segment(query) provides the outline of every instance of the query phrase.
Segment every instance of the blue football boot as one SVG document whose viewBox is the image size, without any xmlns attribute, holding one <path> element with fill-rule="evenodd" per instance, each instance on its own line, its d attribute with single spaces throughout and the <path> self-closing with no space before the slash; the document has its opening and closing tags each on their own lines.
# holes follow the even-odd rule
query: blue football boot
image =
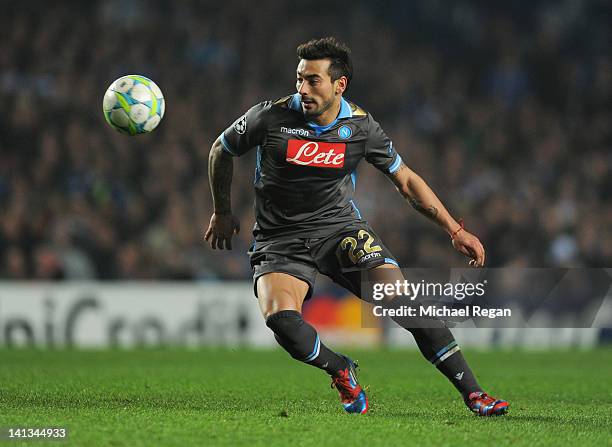
<svg viewBox="0 0 612 447">
<path fill-rule="evenodd" d="M 368 410 L 368 399 L 365 392 L 359 384 L 356 375 L 356 370 L 358 364 L 346 356 L 343 356 L 347 362 L 348 366 L 343 370 L 338 371 L 332 378 L 331 387 L 338 389 L 342 404 L 346 412 L 350 413 L 365 414 Z"/>
</svg>

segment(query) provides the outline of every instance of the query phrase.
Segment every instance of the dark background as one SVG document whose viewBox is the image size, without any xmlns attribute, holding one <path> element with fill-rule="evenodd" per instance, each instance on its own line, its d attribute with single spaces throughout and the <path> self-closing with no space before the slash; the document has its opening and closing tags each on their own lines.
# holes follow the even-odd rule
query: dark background
<svg viewBox="0 0 612 447">
<path fill-rule="evenodd" d="M 189 1 L 154 1 L 123 0 L 75 2 L 2 2 L 0 36 L 0 277 L 7 279 L 246 279 L 251 273 L 245 252 L 251 242 L 254 153 L 235 161 L 233 204 L 243 229 L 231 252 L 214 252 L 202 243 L 202 233 L 212 213 L 207 174 L 207 155 L 214 139 L 252 104 L 293 93 L 296 66 L 295 47 L 309 38 L 335 35 L 352 47 L 356 75 L 346 97 L 372 113 L 389 135 L 406 163 L 431 185 L 454 216 L 465 218 L 466 226 L 484 241 L 488 266 L 612 266 L 612 116 L 611 13 L 607 1 L 388 1 L 381 5 L 373 2 Z M 356 200 L 362 212 L 404 266 L 464 266 L 466 261 L 451 249 L 447 235 L 412 210 L 373 166 L 360 166 Z M 110 82 L 125 74 L 143 74 L 158 83 L 168 101 L 165 118 L 153 134 L 133 137 L 118 134 L 103 121 L 102 98 Z"/>
</svg>

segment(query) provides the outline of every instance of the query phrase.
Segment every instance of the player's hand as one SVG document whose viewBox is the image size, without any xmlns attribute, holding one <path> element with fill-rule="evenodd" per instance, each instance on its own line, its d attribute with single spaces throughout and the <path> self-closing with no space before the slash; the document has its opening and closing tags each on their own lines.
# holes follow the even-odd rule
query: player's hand
<svg viewBox="0 0 612 447">
<path fill-rule="evenodd" d="M 452 244 L 455 249 L 466 256 L 470 258 L 469 265 L 476 267 L 483 267 L 485 260 L 485 251 L 483 246 L 477 237 L 467 231 L 462 229 L 462 230 L 455 234 L 452 240 Z"/>
<path fill-rule="evenodd" d="M 211 218 L 209 226 L 204 235 L 205 240 L 209 242 L 212 248 L 226 249 L 230 250 L 232 249 L 231 240 L 234 234 L 238 234 L 240 230 L 239 220 L 232 214 L 222 214 L 214 213 Z"/>
</svg>

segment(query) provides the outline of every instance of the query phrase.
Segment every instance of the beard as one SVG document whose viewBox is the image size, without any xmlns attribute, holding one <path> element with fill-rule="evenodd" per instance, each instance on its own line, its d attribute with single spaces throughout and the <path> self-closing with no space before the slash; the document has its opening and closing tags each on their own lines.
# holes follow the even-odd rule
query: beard
<svg viewBox="0 0 612 447">
<path fill-rule="evenodd" d="M 303 108 L 303 112 L 306 117 L 313 118 L 317 117 L 321 115 L 331 108 L 334 102 L 334 98 L 332 95 L 332 98 L 324 102 L 320 106 L 313 110 L 308 110 Z"/>
</svg>

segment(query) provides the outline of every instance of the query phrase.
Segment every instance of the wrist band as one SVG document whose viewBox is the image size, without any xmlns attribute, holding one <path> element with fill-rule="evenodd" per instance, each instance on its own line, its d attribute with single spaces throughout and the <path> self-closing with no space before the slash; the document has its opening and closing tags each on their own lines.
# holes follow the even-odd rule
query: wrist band
<svg viewBox="0 0 612 447">
<path fill-rule="evenodd" d="M 451 240 L 454 240 L 456 236 L 460 231 L 464 229 L 464 222 L 462 218 L 458 220 L 458 222 L 460 226 L 458 229 L 451 234 Z"/>
</svg>

